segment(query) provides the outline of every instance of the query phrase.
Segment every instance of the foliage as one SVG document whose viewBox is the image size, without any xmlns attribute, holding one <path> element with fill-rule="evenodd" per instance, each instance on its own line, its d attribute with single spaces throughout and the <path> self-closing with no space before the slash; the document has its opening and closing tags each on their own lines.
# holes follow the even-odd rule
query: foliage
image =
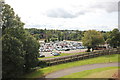
<svg viewBox="0 0 120 80">
<path fill-rule="evenodd" d="M 37 40 L 41 39 L 45 39 L 45 42 L 48 42 L 54 40 L 52 39 L 56 39 L 53 41 L 59 40 L 57 41 L 69 40 L 80 41 L 82 39 L 83 33 L 82 31 L 74 30 L 53 30 L 39 29 L 32 28 L 30 29 L 25 29 L 31 33 L 31 35 L 34 35 L 36 39 L 39 39 Z M 41 36 L 38 36 L 39 35 Z"/>
<path fill-rule="evenodd" d="M 5 28 L 7 28 L 19 26 L 23 26 L 24 24 L 25 23 L 21 22 L 19 17 L 18 16 L 17 14 L 16 16 L 13 10 L 14 9 L 9 6 L 11 5 L 6 4 L 2 4 L 2 24 L 3 22 L 2 27 L 2 32 L 4 33 Z"/>
<path fill-rule="evenodd" d="M 120 33 L 118 29 L 116 29 L 112 30 L 110 33 L 109 31 L 109 36 L 107 40 L 107 41 L 110 45 L 111 46 L 115 48 L 118 47 L 120 47 Z"/>
<path fill-rule="evenodd" d="M 3 63 L 2 68 L 3 69 L 2 72 L 3 78 L 7 76 L 7 78 L 15 77 L 19 77 L 23 72 L 24 64 L 24 60 L 23 55 L 24 57 L 25 53 L 23 49 L 23 45 L 21 41 L 16 38 L 11 36 L 7 34 L 5 34 L 2 38 L 2 44 L 3 42 L 2 47 L 3 47 L 2 50 L 2 54 L 3 52 L 2 57 L 2 65 Z"/>
<path fill-rule="evenodd" d="M 20 77 L 21 74 L 28 71 L 32 68 L 36 66 L 37 66 L 38 62 L 39 50 L 39 44 L 36 39 L 27 32 L 26 31 L 23 27 L 24 23 L 22 22 L 21 22 L 20 18 L 16 15 L 15 14 L 12 8 L 7 4 L 3 3 L 2 6 L 3 6 L 2 13 L 2 21 L 3 23 L 2 28 L 3 32 L 2 39 L 3 49 L 2 54 L 3 54 L 2 58 L 3 64 L 3 75 L 1 75 L 5 78 L 13 78 Z"/>
<path fill-rule="evenodd" d="M 107 40 L 109 36 L 109 32 L 106 32 L 102 33 L 102 35 L 105 41 L 107 41 Z"/>
<path fill-rule="evenodd" d="M 104 40 L 102 34 L 100 32 L 93 30 L 88 30 L 88 31 L 84 33 L 84 37 L 82 39 L 83 45 L 88 47 L 88 52 L 89 51 L 91 50 L 89 50 L 91 47 L 94 51 L 94 47 L 100 44 L 103 44 L 104 42 Z"/>
<path fill-rule="evenodd" d="M 42 35 L 38 34 L 34 34 L 34 37 L 38 40 L 42 38 L 40 36 Z"/>
<path fill-rule="evenodd" d="M 10 35 L 18 39 L 22 42 L 23 46 L 23 49 L 25 52 L 24 58 L 25 62 L 25 68 L 27 72 L 30 68 L 31 68 L 36 66 L 38 62 L 38 59 L 37 59 L 39 55 L 38 52 L 39 54 L 39 44 L 36 39 L 27 33 L 23 28 L 24 27 L 15 27 L 17 28 L 10 27 L 12 28 L 8 28 L 4 31 L 5 33 Z"/>
<path fill-rule="evenodd" d="M 25 41 L 24 46 L 24 50 L 26 51 L 25 60 L 25 67 L 26 71 L 30 71 L 28 70 L 34 67 L 37 66 L 38 62 L 39 53 L 38 55 L 39 51 L 39 44 L 36 40 L 36 39 L 31 36 L 28 36 L 27 39 L 27 41 Z"/>
</svg>

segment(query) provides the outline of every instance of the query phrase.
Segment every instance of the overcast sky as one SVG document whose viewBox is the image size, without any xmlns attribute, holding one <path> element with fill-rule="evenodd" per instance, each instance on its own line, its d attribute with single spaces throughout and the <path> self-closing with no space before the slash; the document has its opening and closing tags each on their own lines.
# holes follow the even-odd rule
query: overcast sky
<svg viewBox="0 0 120 80">
<path fill-rule="evenodd" d="M 6 0 L 5 2 L 10 5 L 14 10 L 16 14 L 18 14 L 21 19 L 25 24 L 25 28 L 29 28 L 50 29 L 59 29 L 76 30 L 86 30 L 90 29 L 103 30 L 108 31 L 118 27 L 118 1 L 120 0 Z"/>
</svg>

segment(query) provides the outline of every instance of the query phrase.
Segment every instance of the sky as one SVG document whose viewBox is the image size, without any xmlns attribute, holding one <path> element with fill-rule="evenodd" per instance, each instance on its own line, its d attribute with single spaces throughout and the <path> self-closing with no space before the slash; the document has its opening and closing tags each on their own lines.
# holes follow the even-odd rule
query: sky
<svg viewBox="0 0 120 80">
<path fill-rule="evenodd" d="M 69 30 L 87 30 L 91 29 L 100 30 L 109 31 L 113 29 L 118 27 L 118 1 L 120 0 L 5 0 L 6 3 L 10 5 L 14 10 L 16 14 L 18 14 L 21 19 L 25 24 L 24 28 L 31 28 L 46 29 L 52 29 Z"/>
</svg>

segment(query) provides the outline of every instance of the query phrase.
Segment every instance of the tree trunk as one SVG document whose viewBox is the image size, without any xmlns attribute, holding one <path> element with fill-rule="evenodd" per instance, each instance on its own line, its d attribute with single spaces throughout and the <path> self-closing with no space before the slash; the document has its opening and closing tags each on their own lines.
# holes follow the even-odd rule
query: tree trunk
<svg viewBox="0 0 120 80">
<path fill-rule="evenodd" d="M 94 47 L 92 47 L 92 53 L 94 51 Z"/>
<path fill-rule="evenodd" d="M 90 47 L 86 47 L 88 48 L 87 52 L 90 52 L 91 47 L 90 49 Z"/>
</svg>

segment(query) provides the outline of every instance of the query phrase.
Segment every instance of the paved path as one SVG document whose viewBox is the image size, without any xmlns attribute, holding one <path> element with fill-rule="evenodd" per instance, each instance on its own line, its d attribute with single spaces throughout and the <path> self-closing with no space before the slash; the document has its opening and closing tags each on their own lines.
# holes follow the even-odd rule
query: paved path
<svg viewBox="0 0 120 80">
<path fill-rule="evenodd" d="M 113 67 L 113 66 L 118 66 L 118 63 L 100 63 L 100 64 L 89 64 L 89 65 L 77 66 L 77 67 L 72 67 L 72 68 L 64 69 L 64 70 L 60 70 L 60 71 L 58 71 L 51 73 L 45 76 L 45 78 L 58 78 L 63 76 L 71 74 L 72 73 L 80 72 L 85 70 L 96 69 L 96 68 L 103 68 L 103 67 Z M 120 64 L 120 63 L 119 63 Z M 120 65 L 119 66 L 120 66 Z"/>
</svg>

